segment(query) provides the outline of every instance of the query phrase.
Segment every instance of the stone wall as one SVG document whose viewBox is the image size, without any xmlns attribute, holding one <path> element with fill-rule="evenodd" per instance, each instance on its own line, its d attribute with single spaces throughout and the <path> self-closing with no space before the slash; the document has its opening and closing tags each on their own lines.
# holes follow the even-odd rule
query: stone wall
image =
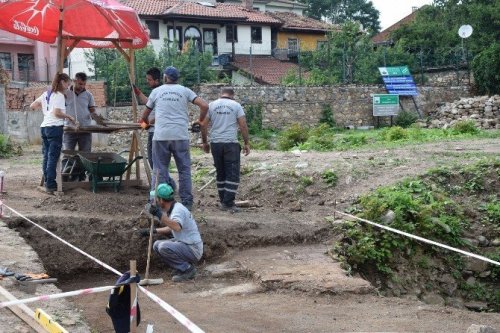
<svg viewBox="0 0 500 333">
<path fill-rule="evenodd" d="M 490 97 L 486 96 L 467 98 L 461 98 L 461 99 L 444 105 L 430 113 L 430 119 L 429 128 L 447 128 L 459 121 L 474 120 L 478 128 L 487 129 L 500 129 L 500 95 L 495 95 Z"/>
<path fill-rule="evenodd" d="M 376 124 L 376 120 L 372 115 L 372 99 L 371 94 L 385 93 L 385 88 L 381 85 L 347 85 L 345 86 L 306 87 L 258 86 L 235 87 L 235 99 L 244 105 L 262 105 L 263 123 L 264 128 L 282 128 L 297 122 L 310 125 L 316 125 L 321 117 L 325 105 L 331 106 L 335 120 L 339 126 L 372 126 Z M 451 87 L 438 87 L 418 86 L 419 95 L 415 99 L 420 111 L 426 116 L 437 107 L 445 102 L 450 102 L 462 97 L 470 95 L 467 86 Z M 209 101 L 216 99 L 219 93 L 221 85 L 202 85 L 197 91 L 201 97 Z M 416 110 L 412 100 L 408 97 L 401 97 L 402 106 L 407 110 Z"/>
<path fill-rule="evenodd" d="M 262 105 L 263 127 L 281 129 L 297 122 L 313 126 L 318 124 L 325 106 L 329 105 L 332 109 L 334 118 L 339 126 L 374 126 L 378 122 L 372 115 L 372 94 L 385 93 L 383 85 L 347 85 L 341 86 L 306 87 L 261 86 L 234 87 L 236 94 L 235 98 L 245 106 L 252 105 Z M 470 95 L 467 86 L 451 87 L 442 87 L 418 86 L 419 95 L 415 99 L 420 110 L 425 116 L 446 102 L 450 102 Z M 41 120 L 39 111 L 15 111 L 10 110 L 9 115 L 9 132 L 14 133 L 17 138 L 30 141 L 39 139 L 38 127 Z M 101 109 L 100 113 L 109 115 L 111 119 L 118 121 L 132 121 L 130 107 L 114 108 Z M 207 101 L 214 101 L 218 96 L 222 85 L 203 85 L 194 90 Z M 408 97 L 401 97 L 402 106 L 407 110 L 416 110 L 412 100 Z M 192 120 L 198 119 L 199 114 L 197 107 L 190 105 L 190 115 Z M 139 106 L 140 115 L 145 106 Z M 89 89 L 94 93 L 95 88 L 89 85 Z M 387 117 L 381 121 L 387 121 Z M 40 94 L 42 90 L 37 90 Z"/>
<path fill-rule="evenodd" d="M 435 86 L 448 87 L 453 86 L 468 85 L 473 83 L 473 74 L 465 70 L 454 71 L 453 69 L 448 71 L 444 71 L 424 72 L 424 82 L 426 86 Z M 421 81 L 421 75 L 418 73 L 414 73 L 413 76 L 418 85 Z"/>
</svg>

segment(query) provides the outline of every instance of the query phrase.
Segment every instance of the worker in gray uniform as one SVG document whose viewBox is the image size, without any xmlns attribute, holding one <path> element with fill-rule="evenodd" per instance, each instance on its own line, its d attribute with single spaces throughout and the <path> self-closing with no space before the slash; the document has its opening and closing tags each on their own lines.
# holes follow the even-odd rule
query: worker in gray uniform
<svg viewBox="0 0 500 333">
<path fill-rule="evenodd" d="M 208 154 L 211 150 L 216 170 L 216 177 L 217 187 L 220 203 L 220 209 L 234 213 L 239 211 L 239 208 L 235 206 L 235 198 L 240 180 L 240 153 L 242 149 L 238 140 L 238 129 L 240 130 L 243 140 L 243 152 L 246 157 L 250 152 L 248 129 L 245 114 L 241 105 L 234 100 L 234 90 L 229 87 L 222 88 L 220 98 L 210 103 L 207 117 L 202 125 L 202 132 L 203 150 Z M 210 144 L 207 137 L 209 123 L 211 124 L 210 135 Z"/>
</svg>

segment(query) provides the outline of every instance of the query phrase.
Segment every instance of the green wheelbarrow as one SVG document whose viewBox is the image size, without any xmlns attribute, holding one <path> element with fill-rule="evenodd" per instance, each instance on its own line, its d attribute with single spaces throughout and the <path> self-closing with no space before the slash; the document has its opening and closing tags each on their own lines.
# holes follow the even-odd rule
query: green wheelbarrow
<svg viewBox="0 0 500 333">
<path fill-rule="evenodd" d="M 112 185 L 115 191 L 117 193 L 120 189 L 123 174 L 138 160 L 143 158 L 142 156 L 138 156 L 128 163 L 126 159 L 118 154 L 105 152 L 94 153 L 90 152 L 79 152 L 78 154 L 81 162 L 84 168 L 89 175 L 90 180 L 92 184 L 92 190 L 95 194 L 98 186 L 103 185 Z"/>
</svg>

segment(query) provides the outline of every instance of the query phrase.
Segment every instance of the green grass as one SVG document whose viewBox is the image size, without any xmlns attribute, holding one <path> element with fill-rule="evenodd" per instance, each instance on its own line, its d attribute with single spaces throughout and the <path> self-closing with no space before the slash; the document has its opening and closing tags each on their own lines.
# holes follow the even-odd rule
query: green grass
<svg viewBox="0 0 500 333">
<path fill-rule="evenodd" d="M 449 129 L 423 129 L 414 127 L 408 128 L 395 127 L 371 130 L 345 130 L 332 128 L 323 124 L 313 128 L 306 127 L 299 124 L 295 124 L 277 134 L 278 146 L 279 150 L 289 150 L 294 149 L 320 151 L 340 151 L 366 149 L 381 148 L 391 148 L 424 143 L 467 140 L 491 138 L 490 139 L 500 138 L 500 130 L 491 130 L 487 131 L 481 130 L 476 131 L 471 129 L 467 122 L 457 128 Z"/>
<path fill-rule="evenodd" d="M 431 170 L 424 176 L 420 178 L 410 178 L 391 186 L 381 187 L 371 193 L 361 196 L 356 207 L 359 217 L 384 224 L 383 218 L 389 210 L 395 214 L 390 226 L 394 228 L 453 246 L 458 247 L 466 246 L 462 237 L 463 231 L 469 227 L 469 221 L 463 206 L 454 196 L 458 193 L 477 197 L 481 194 L 489 194 L 485 203 L 478 208 L 483 220 L 497 225 L 500 214 L 500 208 L 495 189 L 487 189 L 482 185 L 489 179 L 499 172 L 500 159 L 482 159 L 473 165 L 463 167 L 458 169 L 442 168 Z M 381 231 L 368 226 L 346 223 L 344 229 L 347 236 L 351 241 L 351 245 L 345 244 L 339 255 L 345 255 L 347 262 L 354 267 L 367 264 L 376 266 L 381 273 L 390 274 L 393 267 L 392 259 L 396 253 L 414 252 L 419 245 L 409 239 L 394 234 Z M 458 184 L 462 188 L 456 192 L 454 183 Z M 417 262 L 421 267 L 426 266 L 425 262 Z"/>
</svg>

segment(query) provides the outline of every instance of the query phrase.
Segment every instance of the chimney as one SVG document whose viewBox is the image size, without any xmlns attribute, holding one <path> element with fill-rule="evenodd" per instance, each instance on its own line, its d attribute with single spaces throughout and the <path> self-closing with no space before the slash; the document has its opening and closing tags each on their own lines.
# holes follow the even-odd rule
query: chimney
<svg viewBox="0 0 500 333">
<path fill-rule="evenodd" d="M 249 10 L 253 10 L 253 0 L 243 0 L 243 3 L 246 9 Z"/>
</svg>

